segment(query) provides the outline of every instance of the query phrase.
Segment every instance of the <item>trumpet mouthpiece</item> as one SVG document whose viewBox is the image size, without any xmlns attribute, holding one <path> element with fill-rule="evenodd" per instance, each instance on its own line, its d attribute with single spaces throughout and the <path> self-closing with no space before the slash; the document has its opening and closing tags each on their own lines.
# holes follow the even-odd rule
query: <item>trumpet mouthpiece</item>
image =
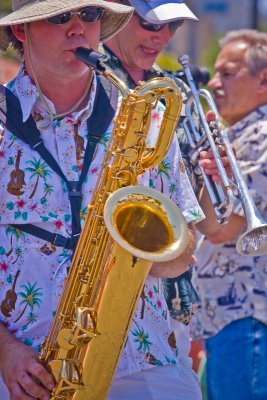
<svg viewBox="0 0 267 400">
<path fill-rule="evenodd" d="M 189 56 L 186 54 L 182 54 L 184 55 L 179 56 L 178 60 L 180 64 L 184 67 L 190 66 L 189 65 Z"/>
</svg>

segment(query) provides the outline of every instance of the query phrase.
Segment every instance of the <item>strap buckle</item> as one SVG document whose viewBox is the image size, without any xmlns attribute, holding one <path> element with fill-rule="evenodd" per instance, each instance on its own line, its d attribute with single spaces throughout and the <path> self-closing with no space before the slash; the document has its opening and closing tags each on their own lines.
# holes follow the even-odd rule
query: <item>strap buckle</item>
<svg viewBox="0 0 267 400">
<path fill-rule="evenodd" d="M 69 199 L 73 198 L 77 197 L 76 198 L 80 197 L 81 199 L 82 195 L 81 190 L 77 190 L 79 182 L 77 181 L 69 181 L 68 195 Z"/>
<path fill-rule="evenodd" d="M 60 247 L 66 248 L 69 249 L 69 247 L 71 239 L 70 237 L 64 237 L 64 236 L 59 234 L 55 234 L 55 238 L 53 242 L 53 245 Z"/>
<path fill-rule="evenodd" d="M 38 146 L 43 145 L 43 140 L 41 139 L 31 147 L 35 150 L 37 150 Z"/>
<path fill-rule="evenodd" d="M 68 192 L 69 199 L 76 197 L 81 197 L 82 195 L 81 191 L 78 191 L 72 190 Z"/>
<path fill-rule="evenodd" d="M 69 250 L 74 250 L 78 241 L 80 234 L 81 233 L 77 234 L 76 234 L 71 237 L 64 237 L 64 236 L 59 234 L 55 234 L 55 238 L 53 242 L 53 245 L 60 247 L 62 247 Z"/>
</svg>

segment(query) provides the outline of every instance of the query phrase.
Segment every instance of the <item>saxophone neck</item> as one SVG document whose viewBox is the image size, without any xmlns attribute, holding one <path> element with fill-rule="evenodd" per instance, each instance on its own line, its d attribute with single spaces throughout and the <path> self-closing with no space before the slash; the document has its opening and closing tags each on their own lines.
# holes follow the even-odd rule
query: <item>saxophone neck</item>
<svg viewBox="0 0 267 400">
<path fill-rule="evenodd" d="M 76 58 L 77 58 L 83 62 L 90 68 L 95 70 L 102 75 L 107 79 L 117 88 L 124 98 L 128 96 L 131 91 L 124 81 L 118 78 L 112 70 L 105 65 L 105 59 L 106 59 L 104 55 L 93 50 L 82 47 L 76 48 L 75 54 Z"/>
<path fill-rule="evenodd" d="M 110 68 L 106 67 L 105 69 L 101 74 L 111 82 L 119 91 L 124 98 L 126 98 L 129 94 L 131 91 L 124 81 L 118 78 Z"/>
</svg>

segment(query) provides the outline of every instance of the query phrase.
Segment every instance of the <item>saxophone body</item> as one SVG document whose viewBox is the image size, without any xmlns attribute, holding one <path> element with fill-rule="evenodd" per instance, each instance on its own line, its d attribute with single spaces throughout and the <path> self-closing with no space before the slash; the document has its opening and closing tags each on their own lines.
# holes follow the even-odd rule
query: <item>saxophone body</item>
<svg viewBox="0 0 267 400">
<path fill-rule="evenodd" d="M 114 122 L 114 127 L 84 225 L 50 331 L 41 349 L 40 360 L 53 375 L 56 385 L 51 394 L 51 400 L 104 400 L 107 396 L 121 351 L 124 345 L 133 314 L 148 273 L 153 262 L 173 259 L 183 251 L 187 242 L 187 226 L 179 209 L 164 195 L 155 190 L 137 185 L 137 177 L 146 170 L 160 163 L 169 148 L 181 110 L 182 101 L 180 93 L 173 81 L 167 78 L 156 78 L 138 87 L 132 92 L 109 70 L 105 70 L 105 75 L 116 85 L 123 95 L 122 103 L 118 114 Z M 146 147 L 146 140 L 149 128 L 152 109 L 160 98 L 165 98 L 166 108 L 156 147 L 152 149 Z"/>
</svg>

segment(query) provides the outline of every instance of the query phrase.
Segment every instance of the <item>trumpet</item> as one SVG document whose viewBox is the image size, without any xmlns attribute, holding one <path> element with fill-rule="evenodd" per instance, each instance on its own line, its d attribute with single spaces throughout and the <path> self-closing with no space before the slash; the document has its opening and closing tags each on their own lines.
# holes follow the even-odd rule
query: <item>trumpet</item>
<svg viewBox="0 0 267 400">
<path fill-rule="evenodd" d="M 196 165 L 198 161 L 198 155 L 203 150 L 211 149 L 213 153 L 221 179 L 222 183 L 220 184 L 215 183 L 210 176 L 206 175 L 203 168 L 199 167 L 210 198 L 213 205 L 218 223 L 227 223 L 229 217 L 233 211 L 233 207 L 235 198 L 233 188 L 236 188 L 243 208 L 247 224 L 245 231 L 238 239 L 236 245 L 236 249 L 239 254 L 251 256 L 259 256 L 267 253 L 267 224 L 259 212 L 243 177 L 227 134 L 222 124 L 221 119 L 214 100 L 209 91 L 202 89 L 197 89 L 190 71 L 188 55 L 182 55 L 178 59 L 184 70 L 189 85 L 191 89 L 191 95 L 186 105 L 186 117 L 183 124 L 188 141 L 191 148 L 191 159 L 193 164 Z M 233 180 L 228 177 L 222 162 L 218 147 L 224 146 L 232 172 Z M 216 120 L 209 125 L 206 118 L 201 99 L 205 101 L 208 108 L 214 112 L 216 116 Z M 193 114 L 195 106 L 200 120 L 200 126 L 197 126 L 196 120 Z"/>
</svg>

